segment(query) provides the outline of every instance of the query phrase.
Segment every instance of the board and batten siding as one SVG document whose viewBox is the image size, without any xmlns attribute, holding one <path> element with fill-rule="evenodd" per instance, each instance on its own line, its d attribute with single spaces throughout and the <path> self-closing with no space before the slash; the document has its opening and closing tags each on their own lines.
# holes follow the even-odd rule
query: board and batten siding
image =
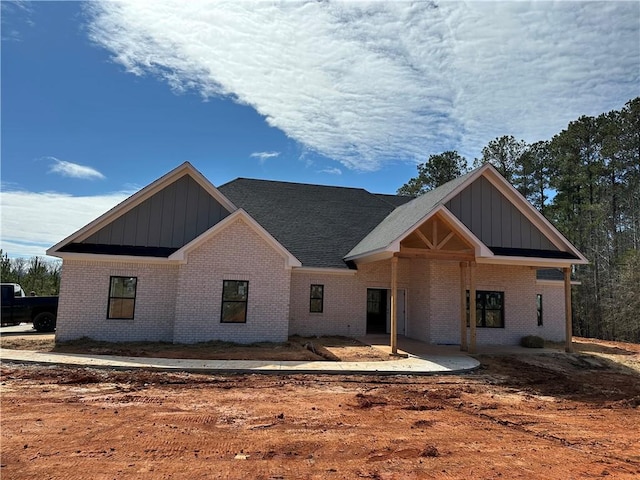
<svg viewBox="0 0 640 480">
<path fill-rule="evenodd" d="M 489 248 L 494 247 L 546 250 L 558 250 L 540 230 L 524 215 L 495 187 L 485 177 L 481 177 L 444 205 Z"/>
<path fill-rule="evenodd" d="M 122 245 L 148 247 L 180 248 L 229 215 L 227 210 L 189 175 L 185 175 L 82 241 L 82 243 L 105 245 Z"/>
</svg>

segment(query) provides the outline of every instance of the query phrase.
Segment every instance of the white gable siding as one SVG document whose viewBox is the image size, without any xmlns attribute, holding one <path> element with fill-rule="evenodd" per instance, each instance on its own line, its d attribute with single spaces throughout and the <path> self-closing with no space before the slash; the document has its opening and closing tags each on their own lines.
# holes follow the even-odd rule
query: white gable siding
<svg viewBox="0 0 640 480">
<path fill-rule="evenodd" d="M 68 260 L 63 262 L 56 334 L 56 341 L 66 341 L 85 337 L 107 341 L 172 341 L 173 325 L 178 269 L 176 265 L 142 264 L 131 262 L 115 262 L 111 263 L 90 261 Z M 111 276 L 131 276 L 138 277 L 134 320 L 107 319 L 107 309 Z"/>
<path fill-rule="evenodd" d="M 211 340 L 218 340 L 245 343 L 264 341 L 279 342 L 286 341 L 288 334 L 290 270 L 285 269 L 285 259 L 242 220 L 238 219 L 188 254 L 186 264 L 181 265 L 179 274 L 174 341 L 178 343 L 193 343 Z M 247 319 L 246 323 L 220 323 L 223 280 L 245 280 L 249 282 Z"/>
</svg>

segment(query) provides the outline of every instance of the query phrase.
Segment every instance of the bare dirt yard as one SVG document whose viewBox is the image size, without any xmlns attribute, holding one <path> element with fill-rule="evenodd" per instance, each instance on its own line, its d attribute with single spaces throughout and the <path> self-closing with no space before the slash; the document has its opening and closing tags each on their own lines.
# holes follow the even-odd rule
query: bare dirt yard
<svg viewBox="0 0 640 480">
<path fill-rule="evenodd" d="M 46 335 L 13 335 L 0 337 L 0 347 L 11 349 L 24 349 L 42 352 L 71 353 L 104 355 L 221 360 L 267 360 L 278 361 L 283 360 L 302 361 L 384 361 L 392 359 L 387 353 L 353 338 L 332 336 L 311 338 L 294 336 L 284 343 L 257 343 L 245 345 L 219 341 L 214 341 L 191 344 L 176 344 L 165 342 L 123 342 L 117 343 L 97 341 L 86 338 L 56 344 L 54 334 Z"/>
<path fill-rule="evenodd" d="M 1 372 L 1 479 L 179 479 L 183 478 L 256 479 L 533 479 L 640 478 L 640 345 L 576 339 L 577 353 L 480 355 L 481 368 L 466 375 L 434 376 L 326 376 L 208 375 L 3 364 Z"/>
</svg>

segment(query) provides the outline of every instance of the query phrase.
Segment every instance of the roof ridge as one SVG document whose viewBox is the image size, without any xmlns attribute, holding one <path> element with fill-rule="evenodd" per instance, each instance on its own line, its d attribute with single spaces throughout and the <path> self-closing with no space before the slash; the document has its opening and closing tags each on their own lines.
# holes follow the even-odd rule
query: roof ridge
<svg viewBox="0 0 640 480">
<path fill-rule="evenodd" d="M 238 177 L 220 186 L 221 187 L 235 182 L 239 180 L 246 180 L 256 182 L 261 182 L 279 184 L 297 185 L 304 186 L 321 187 L 323 188 L 334 189 L 357 190 L 364 191 L 372 195 L 378 195 L 370 191 L 363 187 L 337 186 L 339 185 L 327 185 L 305 182 L 299 182 L 283 180 L 277 180 L 263 179 L 243 177 Z"/>
</svg>

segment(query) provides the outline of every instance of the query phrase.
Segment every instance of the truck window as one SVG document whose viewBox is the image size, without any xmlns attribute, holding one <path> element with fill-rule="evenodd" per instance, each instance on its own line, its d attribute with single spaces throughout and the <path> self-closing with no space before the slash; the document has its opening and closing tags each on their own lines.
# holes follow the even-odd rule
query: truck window
<svg viewBox="0 0 640 480">
<path fill-rule="evenodd" d="M 2 285 L 1 288 L 1 299 L 3 304 L 8 303 L 13 295 L 14 297 L 15 295 L 14 290 L 12 286 L 10 285 Z"/>
</svg>

